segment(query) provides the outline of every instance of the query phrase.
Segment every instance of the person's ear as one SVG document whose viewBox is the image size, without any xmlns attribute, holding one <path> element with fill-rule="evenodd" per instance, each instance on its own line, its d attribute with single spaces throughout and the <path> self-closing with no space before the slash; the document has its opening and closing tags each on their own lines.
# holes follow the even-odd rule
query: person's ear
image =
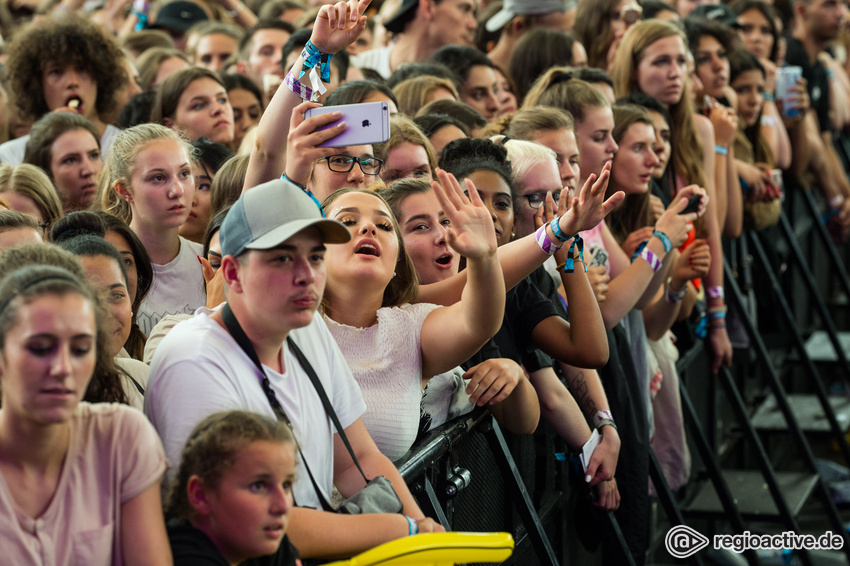
<svg viewBox="0 0 850 566">
<path fill-rule="evenodd" d="M 114 183 L 113 188 L 120 198 L 130 204 L 134 203 L 133 202 L 133 197 L 127 186 L 123 180 L 119 180 Z"/>
<path fill-rule="evenodd" d="M 192 475 L 188 481 L 186 489 L 189 503 L 196 513 L 205 516 L 210 514 L 210 508 L 207 496 L 207 491 L 201 478 L 196 475 Z"/>
<path fill-rule="evenodd" d="M 521 16 L 517 16 L 512 18 L 508 25 L 508 30 L 510 35 L 519 36 L 524 32 L 529 29 L 529 25 L 525 17 Z"/>
<path fill-rule="evenodd" d="M 243 289 L 241 279 L 241 266 L 239 261 L 231 255 L 227 255 L 223 257 L 219 270 L 222 272 L 222 276 L 225 283 L 230 291 L 238 293 L 242 293 Z"/>
<path fill-rule="evenodd" d="M 163 125 L 168 128 L 173 129 L 174 127 L 174 123 L 171 118 L 165 117 L 163 117 Z"/>
<path fill-rule="evenodd" d="M 418 14 L 425 16 L 428 20 L 433 19 L 436 2 L 433 0 L 419 0 Z"/>
</svg>

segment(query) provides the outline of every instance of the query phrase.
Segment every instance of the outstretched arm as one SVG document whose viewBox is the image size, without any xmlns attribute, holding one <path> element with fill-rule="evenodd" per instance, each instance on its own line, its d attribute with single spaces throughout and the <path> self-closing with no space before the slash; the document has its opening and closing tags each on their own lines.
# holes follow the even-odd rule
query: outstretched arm
<svg viewBox="0 0 850 566">
<path fill-rule="evenodd" d="M 593 228 L 624 199 L 625 194 L 619 191 L 606 200 L 604 199 L 610 173 L 610 165 L 606 164 L 598 178 L 591 174 L 578 196 L 573 197 L 568 210 L 560 217 L 559 226 L 564 234 L 572 234 Z M 497 255 L 503 271 L 506 289 L 510 289 L 541 265 L 549 257 L 538 245 L 533 233 L 499 248 Z M 420 286 L 417 302 L 451 305 L 458 301 L 466 284 L 467 270 L 439 283 Z M 554 234 L 549 233 L 550 239 L 555 242 Z"/>
<path fill-rule="evenodd" d="M 284 83 L 277 91 L 265 111 L 259 123 L 242 191 L 264 182 L 279 178 L 286 166 L 286 156 L 282 148 L 286 148 L 292 122 L 297 118 L 293 114 L 297 106 L 303 102 L 302 98 L 294 93 Z M 322 6 L 316 18 L 310 40 L 321 53 L 334 54 L 344 49 L 357 39 L 365 26 L 366 20 L 364 13 L 372 0 L 349 0 L 344 3 Z M 297 77 L 299 71 L 304 63 L 303 58 L 299 56 L 292 68 L 293 77 Z M 308 72 L 300 79 L 296 79 L 305 87 L 310 87 Z M 298 111 L 302 117 L 306 108 Z M 324 124 L 337 118 L 327 118 Z"/>
<path fill-rule="evenodd" d="M 455 367 L 470 357 L 499 330 L 503 322 L 506 293 L 501 267 L 496 257 L 497 242 L 493 222 L 473 183 L 467 179 L 468 198 L 463 192 L 454 176 L 438 169 L 437 173 L 440 183 L 432 182 L 432 186 L 443 210 L 451 225 L 448 230 L 448 244 L 467 259 L 467 279 L 460 302 L 431 312 L 423 323 L 421 338 L 423 377 L 435 375 Z"/>
</svg>

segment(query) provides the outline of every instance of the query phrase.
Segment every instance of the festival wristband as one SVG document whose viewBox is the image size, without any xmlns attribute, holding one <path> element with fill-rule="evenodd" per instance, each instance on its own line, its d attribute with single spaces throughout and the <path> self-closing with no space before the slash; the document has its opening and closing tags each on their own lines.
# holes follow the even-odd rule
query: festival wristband
<svg viewBox="0 0 850 566">
<path fill-rule="evenodd" d="M 725 297 L 724 286 L 711 286 L 707 288 L 707 294 L 709 298 L 714 299 L 724 299 Z"/>
<path fill-rule="evenodd" d="M 418 534 L 418 527 L 417 520 L 405 515 L 409 525 L 409 536 L 412 536 Z"/>
<path fill-rule="evenodd" d="M 728 154 L 728 148 L 724 146 L 720 145 L 715 145 L 715 153 L 722 156 L 727 156 Z"/>
<path fill-rule="evenodd" d="M 601 421 L 608 420 L 613 421 L 613 417 L 612 413 L 608 410 L 603 409 L 597 411 L 594 416 L 593 419 L 594 428 L 598 428 Z"/>
<path fill-rule="evenodd" d="M 284 81 L 288 89 L 303 100 L 307 100 L 314 101 L 318 100 L 319 93 L 311 88 L 304 85 L 297 80 L 290 71 L 287 75 Z"/>
<path fill-rule="evenodd" d="M 664 232 L 656 230 L 652 235 L 654 237 L 660 239 L 664 247 L 665 253 L 669 253 L 672 248 L 672 244 L 668 236 Z"/>
<path fill-rule="evenodd" d="M 668 279 L 668 283 L 665 294 L 666 298 L 669 303 L 674 305 L 680 303 L 683 299 L 687 292 L 687 286 L 685 286 L 679 291 L 675 291 L 670 288 L 670 282 Z"/>
<path fill-rule="evenodd" d="M 643 259 L 649 264 L 653 271 L 653 273 L 657 273 L 660 269 L 662 265 L 661 262 L 653 252 L 649 248 L 645 246 L 641 251 L 638 256 L 638 257 Z"/>
<path fill-rule="evenodd" d="M 334 55 L 320 52 L 318 48 L 309 40 L 301 53 L 301 57 L 304 61 L 298 77 L 299 81 L 309 70 L 309 80 L 311 85 L 314 90 L 318 90 L 318 96 L 328 91 L 324 84 L 330 82 L 330 61 Z M 315 71 L 318 67 L 319 72 Z"/>
<path fill-rule="evenodd" d="M 545 224 L 539 228 L 536 233 L 536 239 L 538 244 L 543 252 L 549 255 L 552 255 L 562 247 L 557 245 L 550 240 L 546 231 L 546 226 Z"/>
<path fill-rule="evenodd" d="M 564 263 L 563 272 L 566 273 L 574 273 L 574 262 L 575 264 L 574 256 L 576 247 L 578 248 L 579 260 L 584 267 L 585 274 L 587 271 L 587 267 L 583 257 L 584 240 L 576 233 L 568 251 L 568 256 Z"/>
<path fill-rule="evenodd" d="M 560 217 L 557 217 L 549 223 L 551 229 L 554 235 L 560 242 L 564 243 L 577 235 L 566 235 L 561 229 L 559 225 Z"/>
</svg>

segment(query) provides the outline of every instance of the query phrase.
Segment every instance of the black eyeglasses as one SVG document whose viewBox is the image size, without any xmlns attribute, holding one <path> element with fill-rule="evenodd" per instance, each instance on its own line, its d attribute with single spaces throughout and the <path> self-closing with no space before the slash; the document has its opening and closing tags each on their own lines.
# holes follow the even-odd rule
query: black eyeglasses
<svg viewBox="0 0 850 566">
<path fill-rule="evenodd" d="M 349 173 L 353 168 L 355 163 L 358 164 L 362 172 L 366 175 L 374 176 L 379 174 L 384 160 L 374 157 L 355 157 L 347 155 L 336 155 L 319 159 L 319 161 L 327 161 L 329 169 L 334 172 L 343 173 Z"/>
<path fill-rule="evenodd" d="M 562 189 L 551 191 L 547 191 L 543 190 L 524 195 L 522 195 L 527 201 L 530 208 L 535 209 L 539 209 L 541 205 L 545 202 L 546 195 L 551 193 L 556 204 L 558 203 Z"/>
</svg>

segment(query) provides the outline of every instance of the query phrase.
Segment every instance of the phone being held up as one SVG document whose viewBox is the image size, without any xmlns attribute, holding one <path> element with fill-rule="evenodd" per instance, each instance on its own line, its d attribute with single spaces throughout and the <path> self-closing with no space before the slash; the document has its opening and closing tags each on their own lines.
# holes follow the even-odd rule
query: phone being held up
<svg viewBox="0 0 850 566">
<path fill-rule="evenodd" d="M 338 135 L 319 145 L 319 147 L 338 147 L 373 144 L 387 141 L 390 135 L 389 114 L 388 104 L 384 102 L 372 102 L 368 103 L 334 106 L 328 106 L 308 109 L 305 115 L 306 119 L 323 114 L 338 111 L 342 112 L 341 118 L 326 125 L 320 129 L 332 128 L 342 121 L 346 122 L 346 128 Z"/>
</svg>

